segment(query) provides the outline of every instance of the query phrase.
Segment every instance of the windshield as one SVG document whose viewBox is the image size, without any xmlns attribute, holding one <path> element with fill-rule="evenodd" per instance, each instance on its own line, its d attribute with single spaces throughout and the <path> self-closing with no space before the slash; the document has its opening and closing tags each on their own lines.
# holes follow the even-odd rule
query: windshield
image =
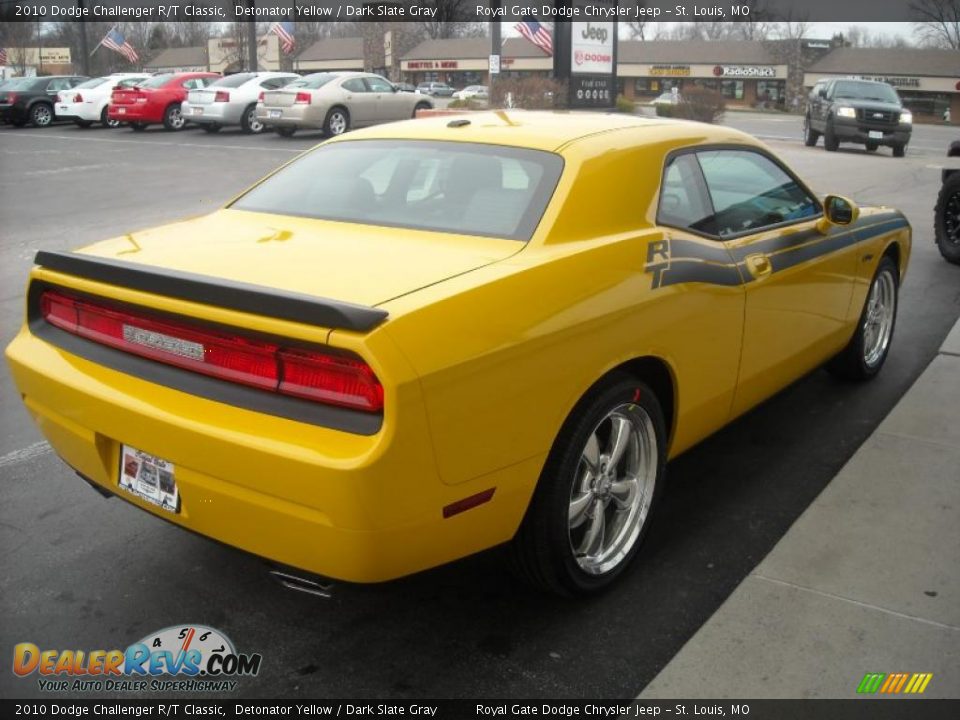
<svg viewBox="0 0 960 720">
<path fill-rule="evenodd" d="M 95 88 L 107 82 L 110 78 L 108 77 L 100 77 L 98 78 L 90 79 L 73 87 L 74 90 Z"/>
<path fill-rule="evenodd" d="M 175 77 L 173 74 L 160 74 L 152 77 L 142 82 L 139 86 L 145 88 L 157 88 L 162 87 Z"/>
<path fill-rule="evenodd" d="M 258 76 L 254 73 L 239 73 L 233 75 L 227 76 L 219 79 L 211 83 L 206 87 L 216 87 L 237 88 Z"/>
<path fill-rule="evenodd" d="M 527 149 L 457 142 L 368 140 L 339 142 L 319 147 L 256 186 L 232 205 L 235 209 L 375 225 L 507 238 L 528 241 L 536 228 L 561 174 L 563 161 L 557 154 Z"/>
<path fill-rule="evenodd" d="M 305 76 L 301 79 L 295 80 L 284 87 L 284 89 L 297 88 L 317 89 L 336 79 L 338 75 L 330 73 L 318 73 Z"/>
<path fill-rule="evenodd" d="M 900 100 L 894 89 L 887 84 L 846 81 L 841 81 L 836 84 L 834 91 L 834 98 L 873 100 L 899 104 Z"/>
</svg>

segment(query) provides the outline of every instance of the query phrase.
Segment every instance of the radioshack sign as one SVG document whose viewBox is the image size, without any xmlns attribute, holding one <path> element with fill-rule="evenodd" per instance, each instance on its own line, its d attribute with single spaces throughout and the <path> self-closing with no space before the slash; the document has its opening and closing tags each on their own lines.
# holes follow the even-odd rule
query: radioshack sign
<svg viewBox="0 0 960 720">
<path fill-rule="evenodd" d="M 767 66 L 733 65 L 718 65 L 714 67 L 713 74 L 719 77 L 744 78 L 772 78 L 776 77 L 776 72 L 775 68 Z"/>
</svg>

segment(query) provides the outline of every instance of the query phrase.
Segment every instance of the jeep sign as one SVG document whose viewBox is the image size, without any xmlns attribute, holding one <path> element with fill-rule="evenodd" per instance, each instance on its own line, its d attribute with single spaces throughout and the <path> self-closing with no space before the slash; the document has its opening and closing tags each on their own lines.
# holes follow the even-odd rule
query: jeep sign
<svg viewBox="0 0 960 720">
<path fill-rule="evenodd" d="M 615 40 L 615 22 L 573 22 L 571 30 L 571 74 L 582 74 L 609 75 L 613 73 L 614 44 Z"/>
</svg>

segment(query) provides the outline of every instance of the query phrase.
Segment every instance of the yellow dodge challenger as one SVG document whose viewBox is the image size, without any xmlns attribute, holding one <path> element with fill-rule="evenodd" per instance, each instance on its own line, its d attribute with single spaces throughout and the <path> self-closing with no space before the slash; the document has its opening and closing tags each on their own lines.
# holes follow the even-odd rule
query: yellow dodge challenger
<svg viewBox="0 0 960 720">
<path fill-rule="evenodd" d="M 509 111 L 409 121 L 349 133 L 309 150 L 209 216 L 106 240 L 73 253 L 38 252 L 27 290 L 25 325 L 5 352 L 24 403 L 57 453 L 88 482 L 173 523 L 306 573 L 353 582 L 387 581 L 509 542 L 518 567 L 533 583 L 557 593 L 584 594 L 609 585 L 634 558 L 656 510 L 668 461 L 822 363 L 845 378 L 868 379 L 881 369 L 893 338 L 898 292 L 911 251 L 911 228 L 892 208 L 860 208 L 841 196 L 818 197 L 762 143 L 734 129 L 676 121 L 596 114 L 526 113 Z"/>
</svg>

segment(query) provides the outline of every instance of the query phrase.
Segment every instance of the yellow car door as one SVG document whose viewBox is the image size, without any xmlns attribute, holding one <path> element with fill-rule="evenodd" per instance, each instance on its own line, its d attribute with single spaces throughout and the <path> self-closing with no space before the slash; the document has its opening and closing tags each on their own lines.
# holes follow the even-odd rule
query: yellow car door
<svg viewBox="0 0 960 720">
<path fill-rule="evenodd" d="M 857 266 L 855 230 L 832 226 L 825 232 L 820 229 L 821 206 L 813 194 L 784 166 L 759 149 L 717 148 L 696 153 L 714 208 L 711 232 L 723 239 L 743 278 L 746 297 L 742 353 L 733 415 L 741 414 L 825 361 L 842 347 L 850 330 L 848 314 Z"/>
</svg>

